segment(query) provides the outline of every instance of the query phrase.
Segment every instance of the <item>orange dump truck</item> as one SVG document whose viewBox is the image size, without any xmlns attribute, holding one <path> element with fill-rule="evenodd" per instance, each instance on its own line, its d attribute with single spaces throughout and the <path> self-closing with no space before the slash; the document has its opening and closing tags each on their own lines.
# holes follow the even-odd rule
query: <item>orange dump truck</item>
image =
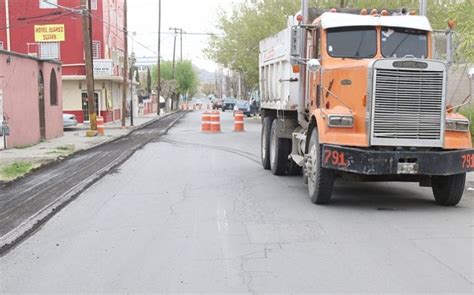
<svg viewBox="0 0 474 295">
<path fill-rule="evenodd" d="M 427 18 L 402 11 L 397 13 L 382 11 L 347 13 L 334 10 L 326 12 L 306 7 L 308 1 L 303 1 L 302 13 L 288 19 L 288 29 L 260 42 L 260 88 L 262 115 L 261 155 L 263 167 L 272 171 L 275 175 L 302 174 L 307 184 L 311 200 L 316 204 L 325 204 L 330 201 L 334 182 L 337 178 L 365 181 L 387 181 L 418 182 L 422 186 L 432 187 L 435 199 L 441 205 L 454 206 L 459 203 L 464 192 L 466 173 L 474 171 L 474 157 L 468 119 L 457 113 L 458 106 L 446 106 L 447 66 L 445 62 L 432 59 L 432 28 Z"/>
</svg>

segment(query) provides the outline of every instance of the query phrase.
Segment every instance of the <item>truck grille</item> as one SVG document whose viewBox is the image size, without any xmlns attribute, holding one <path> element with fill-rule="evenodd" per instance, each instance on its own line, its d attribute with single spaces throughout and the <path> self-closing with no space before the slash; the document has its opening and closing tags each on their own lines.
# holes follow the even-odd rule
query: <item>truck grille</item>
<svg viewBox="0 0 474 295">
<path fill-rule="evenodd" d="M 436 146 L 442 145 L 444 112 L 444 87 L 445 73 L 441 71 L 406 70 L 394 69 L 376 69 L 375 75 L 374 103 L 373 108 L 372 143 L 383 145 Z"/>
</svg>

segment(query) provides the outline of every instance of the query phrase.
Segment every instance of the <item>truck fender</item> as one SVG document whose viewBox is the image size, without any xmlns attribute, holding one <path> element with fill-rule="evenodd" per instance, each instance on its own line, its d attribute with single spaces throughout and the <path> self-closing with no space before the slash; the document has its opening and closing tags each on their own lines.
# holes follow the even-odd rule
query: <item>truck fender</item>
<svg viewBox="0 0 474 295">
<path fill-rule="evenodd" d="M 313 116 L 312 115 L 306 136 L 306 144 L 305 153 L 308 153 L 309 151 L 309 145 L 311 136 L 314 129 L 314 128 L 318 128 L 318 124 L 316 118 Z"/>
</svg>

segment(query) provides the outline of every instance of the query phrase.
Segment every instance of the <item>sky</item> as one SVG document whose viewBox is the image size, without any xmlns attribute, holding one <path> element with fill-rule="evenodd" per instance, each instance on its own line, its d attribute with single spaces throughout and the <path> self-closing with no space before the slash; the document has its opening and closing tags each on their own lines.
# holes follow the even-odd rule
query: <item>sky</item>
<svg viewBox="0 0 474 295">
<path fill-rule="evenodd" d="M 168 28 L 175 27 L 182 28 L 184 32 L 197 33 L 207 32 L 218 33 L 216 26 L 217 11 L 222 8 L 228 11 L 237 0 L 162 0 L 162 32 L 170 32 Z M 133 49 L 137 57 L 156 57 L 158 44 L 157 36 L 158 26 L 158 0 L 128 0 L 129 11 L 128 20 L 129 32 L 137 32 L 134 38 L 137 42 L 132 41 L 130 45 Z M 183 34 L 183 58 L 192 60 L 195 65 L 210 71 L 214 71 L 216 67 L 215 63 L 207 59 L 201 50 L 207 47 L 208 37 L 204 36 L 189 35 Z M 161 54 L 164 60 L 172 60 L 173 52 L 173 34 L 163 34 L 161 40 Z M 177 60 L 180 55 L 179 38 L 177 38 Z"/>
</svg>

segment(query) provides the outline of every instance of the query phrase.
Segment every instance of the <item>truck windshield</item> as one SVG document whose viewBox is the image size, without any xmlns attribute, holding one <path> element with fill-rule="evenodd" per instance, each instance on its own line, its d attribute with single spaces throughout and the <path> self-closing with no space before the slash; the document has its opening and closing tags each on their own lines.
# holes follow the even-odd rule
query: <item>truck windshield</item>
<svg viewBox="0 0 474 295">
<path fill-rule="evenodd" d="M 346 58 L 371 58 L 375 56 L 377 51 L 377 35 L 375 27 L 344 27 L 342 28 L 338 28 L 328 29 L 327 34 L 327 50 L 329 55 L 333 57 Z"/>
<path fill-rule="evenodd" d="M 381 33 L 382 55 L 385 57 L 392 57 L 397 58 L 411 56 L 418 58 L 427 58 L 427 32 L 425 31 L 403 28 L 397 28 L 383 27 Z"/>
</svg>

